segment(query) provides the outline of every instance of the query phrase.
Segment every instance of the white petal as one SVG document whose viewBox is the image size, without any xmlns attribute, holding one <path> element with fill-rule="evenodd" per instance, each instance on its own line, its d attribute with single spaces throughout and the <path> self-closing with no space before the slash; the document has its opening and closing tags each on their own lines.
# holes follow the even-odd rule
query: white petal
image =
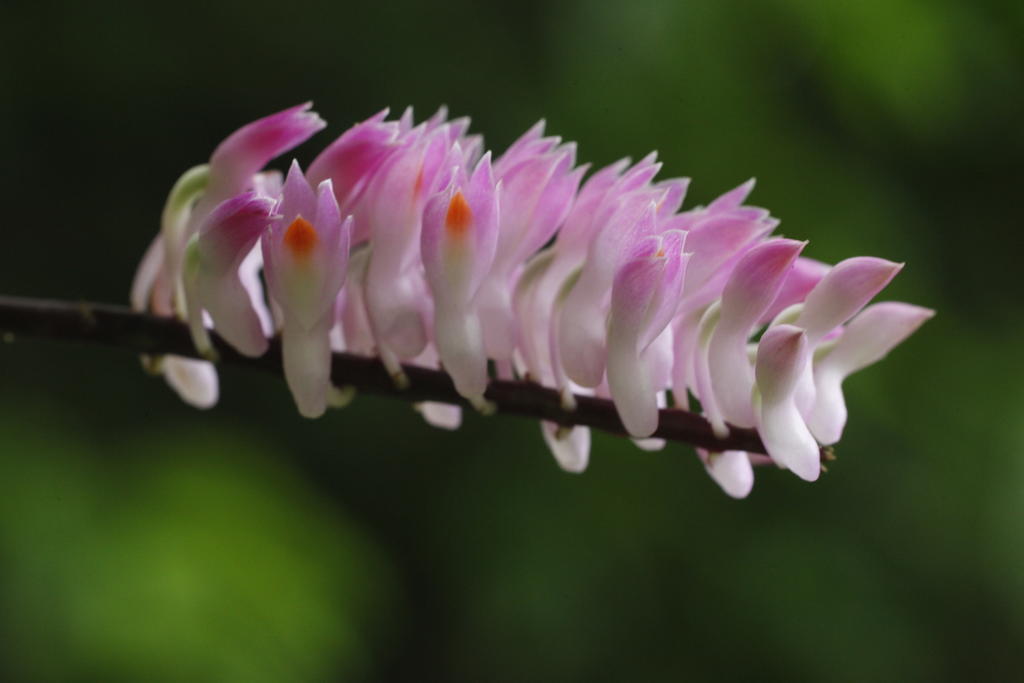
<svg viewBox="0 0 1024 683">
<path fill-rule="evenodd" d="M 834 367 L 847 376 L 884 358 L 892 349 L 903 341 L 935 314 L 932 310 L 900 302 L 883 302 L 867 308 L 851 321 L 830 352 L 822 359 L 822 363 Z"/>
<path fill-rule="evenodd" d="M 841 437 L 848 416 L 841 386 L 847 376 L 881 359 L 893 348 L 905 339 L 934 314 L 931 310 L 898 302 L 885 302 L 868 307 L 849 324 L 832 348 L 815 359 L 813 374 L 815 387 L 813 406 L 805 412 L 810 429 L 819 442 L 826 445 L 836 443 Z"/>
<path fill-rule="evenodd" d="M 662 451 L 667 444 L 666 439 L 656 438 L 647 438 L 643 439 L 632 439 L 633 443 L 640 449 L 644 451 L 651 452 Z"/>
<path fill-rule="evenodd" d="M 801 374 L 805 372 L 809 358 L 808 339 L 802 329 L 789 325 L 781 325 L 769 329 L 759 341 L 755 372 L 760 401 L 758 430 L 768 453 L 776 463 L 791 470 L 803 479 L 814 482 L 820 473 L 820 451 L 817 443 L 804 422 L 796 403 L 796 392 Z"/>
<path fill-rule="evenodd" d="M 628 433 L 637 438 L 649 437 L 657 428 L 658 422 L 657 388 L 651 382 L 650 369 L 638 352 L 637 345 L 638 341 L 635 331 L 625 330 L 617 332 L 616 327 L 610 327 L 608 340 L 607 371 L 608 386 L 617 411 Z"/>
<path fill-rule="evenodd" d="M 285 377 L 299 411 L 304 417 L 313 418 L 321 416 L 326 411 L 331 365 L 330 327 L 328 322 L 308 330 L 292 318 L 288 318 L 282 330 L 282 349 Z"/>
<path fill-rule="evenodd" d="M 747 497 L 752 489 L 754 481 L 753 467 L 747 453 L 740 451 L 725 451 L 725 452 L 709 454 L 705 461 L 705 469 L 711 477 L 729 496 L 739 499 Z"/>
<path fill-rule="evenodd" d="M 422 402 L 415 405 L 416 409 L 420 412 L 427 423 L 435 427 L 448 430 L 455 430 L 460 427 L 462 418 L 462 410 L 460 406 L 445 403 L 433 402 Z"/>
<path fill-rule="evenodd" d="M 206 409 L 215 405 L 218 399 L 219 393 L 218 376 L 215 368 L 211 362 L 170 355 L 163 358 L 163 372 L 167 382 L 187 404 L 202 409 Z"/>
<path fill-rule="evenodd" d="M 551 422 L 541 421 L 541 429 L 544 439 L 561 468 L 567 472 L 576 473 L 584 472 L 588 464 L 590 447 L 590 428 L 576 426 L 570 429 Z"/>
<path fill-rule="evenodd" d="M 806 422 L 814 437 L 823 445 L 835 444 L 840 440 L 847 418 L 847 409 L 842 389 L 843 375 L 831 368 L 815 368 L 814 376 L 815 388 L 814 406 L 807 416 Z"/>
<path fill-rule="evenodd" d="M 483 404 L 484 400 L 483 396 L 488 386 L 487 361 L 480 321 L 473 308 L 459 306 L 455 307 L 445 306 L 435 310 L 435 333 L 437 349 L 442 364 L 452 379 L 459 394 L 475 404 Z"/>
<path fill-rule="evenodd" d="M 815 481 L 820 473 L 820 448 L 796 407 L 795 402 L 791 399 L 776 403 L 762 402 L 759 431 L 768 453 L 776 463 L 791 470 L 800 477 L 808 481 Z"/>
</svg>

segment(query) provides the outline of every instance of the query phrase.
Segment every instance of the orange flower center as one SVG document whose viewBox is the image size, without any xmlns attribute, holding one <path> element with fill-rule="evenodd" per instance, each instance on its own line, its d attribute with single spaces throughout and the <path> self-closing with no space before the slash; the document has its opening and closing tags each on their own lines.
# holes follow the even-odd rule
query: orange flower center
<svg viewBox="0 0 1024 683">
<path fill-rule="evenodd" d="M 448 233 L 453 237 L 457 237 L 461 236 L 467 232 L 471 224 L 472 218 L 472 211 L 467 201 L 461 191 L 457 191 L 450 201 L 445 221 L 445 226 Z"/>
<path fill-rule="evenodd" d="M 316 230 L 312 224 L 301 216 L 299 216 L 287 227 L 283 240 L 285 245 L 294 257 L 307 257 L 316 245 L 318 241 L 318 235 Z"/>
</svg>

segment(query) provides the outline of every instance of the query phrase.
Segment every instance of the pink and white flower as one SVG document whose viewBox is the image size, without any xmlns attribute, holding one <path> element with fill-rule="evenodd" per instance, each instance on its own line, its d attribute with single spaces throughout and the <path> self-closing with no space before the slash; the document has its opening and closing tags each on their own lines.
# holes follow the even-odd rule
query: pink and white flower
<svg viewBox="0 0 1024 683">
<path fill-rule="evenodd" d="M 284 184 L 275 219 L 262 234 L 264 271 L 270 296 L 281 314 L 281 338 L 285 377 L 302 415 L 317 418 L 326 408 L 330 385 L 331 343 L 330 335 L 336 321 L 336 301 L 347 276 L 353 218 L 342 218 L 331 180 L 323 180 L 315 190 L 303 174 L 297 163 L 293 163 Z"/>
</svg>

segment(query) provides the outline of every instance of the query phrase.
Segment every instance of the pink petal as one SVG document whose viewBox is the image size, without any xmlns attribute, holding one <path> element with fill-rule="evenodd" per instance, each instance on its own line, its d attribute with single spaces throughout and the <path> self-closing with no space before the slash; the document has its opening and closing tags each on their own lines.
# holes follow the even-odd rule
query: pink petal
<svg viewBox="0 0 1024 683">
<path fill-rule="evenodd" d="M 754 188 L 756 182 L 756 178 L 752 178 L 720 196 L 711 202 L 707 207 L 707 211 L 712 213 L 736 208 L 742 205 Z"/>
<path fill-rule="evenodd" d="M 297 161 L 293 160 L 291 164 L 282 189 L 281 201 L 277 208 L 277 213 L 283 217 L 284 228 L 299 215 L 310 221 L 314 221 L 317 209 L 317 198 L 312 186 L 302 171 Z M 283 233 L 283 227 L 279 231 Z"/>
<path fill-rule="evenodd" d="M 474 225 L 472 235 L 474 242 L 473 272 L 470 288 L 474 293 L 478 290 L 489 271 L 496 257 L 499 239 L 500 213 L 499 208 L 500 184 L 496 182 L 491 163 L 491 156 L 488 151 L 477 165 L 468 183 L 466 195 L 474 216 Z"/>
<path fill-rule="evenodd" d="M 541 119 L 515 141 L 495 163 L 495 174 L 500 178 L 514 166 L 520 162 L 526 157 L 546 153 L 557 144 L 557 138 L 549 138 L 542 142 L 546 121 Z"/>
<path fill-rule="evenodd" d="M 657 174 L 660 171 L 662 164 L 657 162 L 657 152 L 651 152 L 624 173 L 620 181 L 615 188 L 618 193 L 628 193 L 646 186 Z"/>
<path fill-rule="evenodd" d="M 658 213 L 659 219 L 664 220 L 672 216 L 682 205 L 691 181 L 691 178 L 675 178 L 659 182 L 656 186 L 659 189 L 664 191 L 664 195 L 658 207 Z"/>
<path fill-rule="evenodd" d="M 317 266 L 321 269 L 323 286 L 320 293 L 321 310 L 325 310 L 332 305 L 346 279 L 354 217 L 350 216 L 343 220 L 330 180 L 324 180 L 317 189 L 317 206 L 314 223 L 318 232 L 322 247 L 314 252 Z"/>
<path fill-rule="evenodd" d="M 814 346 L 828 333 L 848 320 L 889 283 L 904 265 L 873 257 L 855 257 L 843 261 L 833 267 L 806 297 L 804 307 L 796 324 L 806 330 L 809 343 Z"/>
<path fill-rule="evenodd" d="M 590 244 L 586 262 L 578 280 L 568 296 L 557 324 L 560 328 L 561 362 L 569 378 L 582 386 L 593 387 L 600 383 L 603 376 L 606 356 L 604 315 L 616 270 L 632 245 L 657 232 L 656 203 L 662 193 L 654 190 L 641 190 L 622 197 L 605 213 L 604 224 Z"/>
<path fill-rule="evenodd" d="M 804 301 L 807 295 L 824 277 L 832 269 L 830 265 L 808 258 L 800 256 L 795 262 L 793 268 L 789 270 L 782 287 L 775 300 L 765 314 L 761 317 L 760 324 L 764 325 L 770 322 L 785 309 L 793 305 Z"/>
<path fill-rule="evenodd" d="M 262 355 L 268 346 L 261 323 L 239 275 L 240 263 L 252 250 L 269 221 L 273 202 L 268 199 L 246 193 L 222 203 L 209 216 L 200 228 L 197 245 L 199 263 L 195 291 L 198 301 L 189 303 L 194 332 L 200 308 L 208 311 L 218 332 L 241 353 L 253 356 Z"/>
<path fill-rule="evenodd" d="M 294 148 L 325 127 L 326 123 L 314 112 L 310 111 L 311 103 L 305 103 L 263 118 L 246 125 L 228 136 L 216 149 L 210 159 L 210 183 L 202 202 L 207 207 L 211 207 L 229 197 L 241 192 L 249 186 L 252 176 L 262 169 L 270 160 Z"/>
<path fill-rule="evenodd" d="M 375 344 L 364 301 L 364 289 L 366 269 L 368 264 L 369 248 L 363 247 L 353 251 L 349 264 L 347 280 L 339 298 L 338 307 L 338 314 L 344 334 L 345 347 L 351 352 L 368 356 L 374 354 Z"/>
<path fill-rule="evenodd" d="M 335 194 L 343 215 L 351 212 L 351 208 L 360 197 L 367 184 L 389 153 L 395 149 L 399 128 L 397 122 L 384 122 L 388 110 L 384 110 L 373 117 L 352 127 L 322 151 L 309 167 L 308 175 L 310 183 L 317 185 L 328 178 L 332 180 Z"/>
<path fill-rule="evenodd" d="M 640 337 L 640 349 L 646 349 L 666 329 L 676 313 L 680 302 L 685 274 L 692 255 L 683 252 L 687 233 L 671 229 L 660 236 L 661 245 L 659 258 L 665 258 L 666 262 L 662 277 L 649 305 Z"/>
<path fill-rule="evenodd" d="M 594 218 L 601 205 L 605 200 L 610 189 L 617 183 L 622 172 L 628 165 L 628 160 L 623 159 L 596 172 L 584 183 L 577 196 L 572 209 L 557 237 L 559 248 L 585 251 L 593 230 L 597 227 Z"/>
<path fill-rule="evenodd" d="M 746 253 L 734 269 L 724 288 L 721 300 L 720 318 L 709 340 L 708 363 L 712 388 L 725 420 L 739 427 L 754 427 L 755 417 L 751 403 L 754 375 L 748 359 L 746 345 L 756 323 L 775 299 L 792 264 L 806 244 L 792 240 L 776 239 L 757 246 Z"/>
<path fill-rule="evenodd" d="M 498 176 L 502 181 L 501 203 L 504 208 L 499 240 L 499 257 L 502 269 L 507 273 L 507 269 L 522 262 L 547 241 L 565 218 L 570 208 L 575 188 L 570 186 L 567 191 L 563 178 L 571 172 L 572 150 L 563 149 L 557 152 L 527 158 Z"/>
<path fill-rule="evenodd" d="M 572 151 L 567 146 L 559 158 L 560 162 L 555 168 L 546 186 L 543 190 L 534 208 L 531 220 L 533 224 L 524 236 L 523 244 L 519 251 L 520 260 L 524 260 L 544 246 L 564 223 L 572 208 L 582 177 L 582 169 L 573 169 Z"/>
</svg>

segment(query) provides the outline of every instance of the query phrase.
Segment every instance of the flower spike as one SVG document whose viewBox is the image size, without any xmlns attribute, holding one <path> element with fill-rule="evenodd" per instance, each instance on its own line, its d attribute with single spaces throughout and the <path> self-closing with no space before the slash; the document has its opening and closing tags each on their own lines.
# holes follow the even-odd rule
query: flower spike
<svg viewBox="0 0 1024 683">
<path fill-rule="evenodd" d="M 591 441 L 592 414 L 571 420 L 572 411 L 614 410 L 639 448 L 662 449 L 675 426 L 658 429 L 663 410 L 689 410 L 695 398 L 707 422 L 699 454 L 708 473 L 730 497 L 749 495 L 755 465 L 773 462 L 809 481 L 820 476 L 820 447 L 838 441 L 848 416 L 841 386 L 848 375 L 880 359 L 934 314 L 931 310 L 892 301 L 864 308 L 903 267 L 868 255 L 847 259 L 833 266 L 803 256 L 807 242 L 771 236 L 780 221 L 763 208 L 747 205 L 753 178 L 703 205 L 684 209 L 690 178 L 658 179 L 662 165 L 654 152 L 631 164 L 627 158 L 595 171 L 577 161 L 577 144 L 547 134 L 541 119 L 494 160 L 466 117 L 450 119 L 446 106 L 418 124 L 410 107 L 394 120 L 383 110 L 343 132 L 316 157 L 305 174 L 295 161 L 284 176 L 263 166 L 319 131 L 325 124 L 305 103 L 254 122 L 229 135 L 205 164 L 185 172 L 168 197 L 159 234 L 145 253 L 130 291 L 134 309 L 187 319 L 197 350 L 212 360 L 211 326 L 244 355 L 260 355 L 278 334 L 287 384 L 302 416 L 315 417 L 352 399 L 354 388 L 331 386 L 332 351 L 378 358 L 399 389 L 421 381 L 404 364 L 447 373 L 460 405 L 439 404 L 424 386 L 411 387 L 410 398 L 428 423 L 450 430 L 460 426 L 463 401 L 483 412 L 516 403 L 506 398 L 511 382 L 539 384 L 547 403 L 522 411 L 541 416 L 541 436 L 565 471 L 582 472 L 588 465 Z M 209 362 L 170 356 L 150 362 L 191 405 L 208 408 L 218 397 L 217 373 Z"/>
</svg>

